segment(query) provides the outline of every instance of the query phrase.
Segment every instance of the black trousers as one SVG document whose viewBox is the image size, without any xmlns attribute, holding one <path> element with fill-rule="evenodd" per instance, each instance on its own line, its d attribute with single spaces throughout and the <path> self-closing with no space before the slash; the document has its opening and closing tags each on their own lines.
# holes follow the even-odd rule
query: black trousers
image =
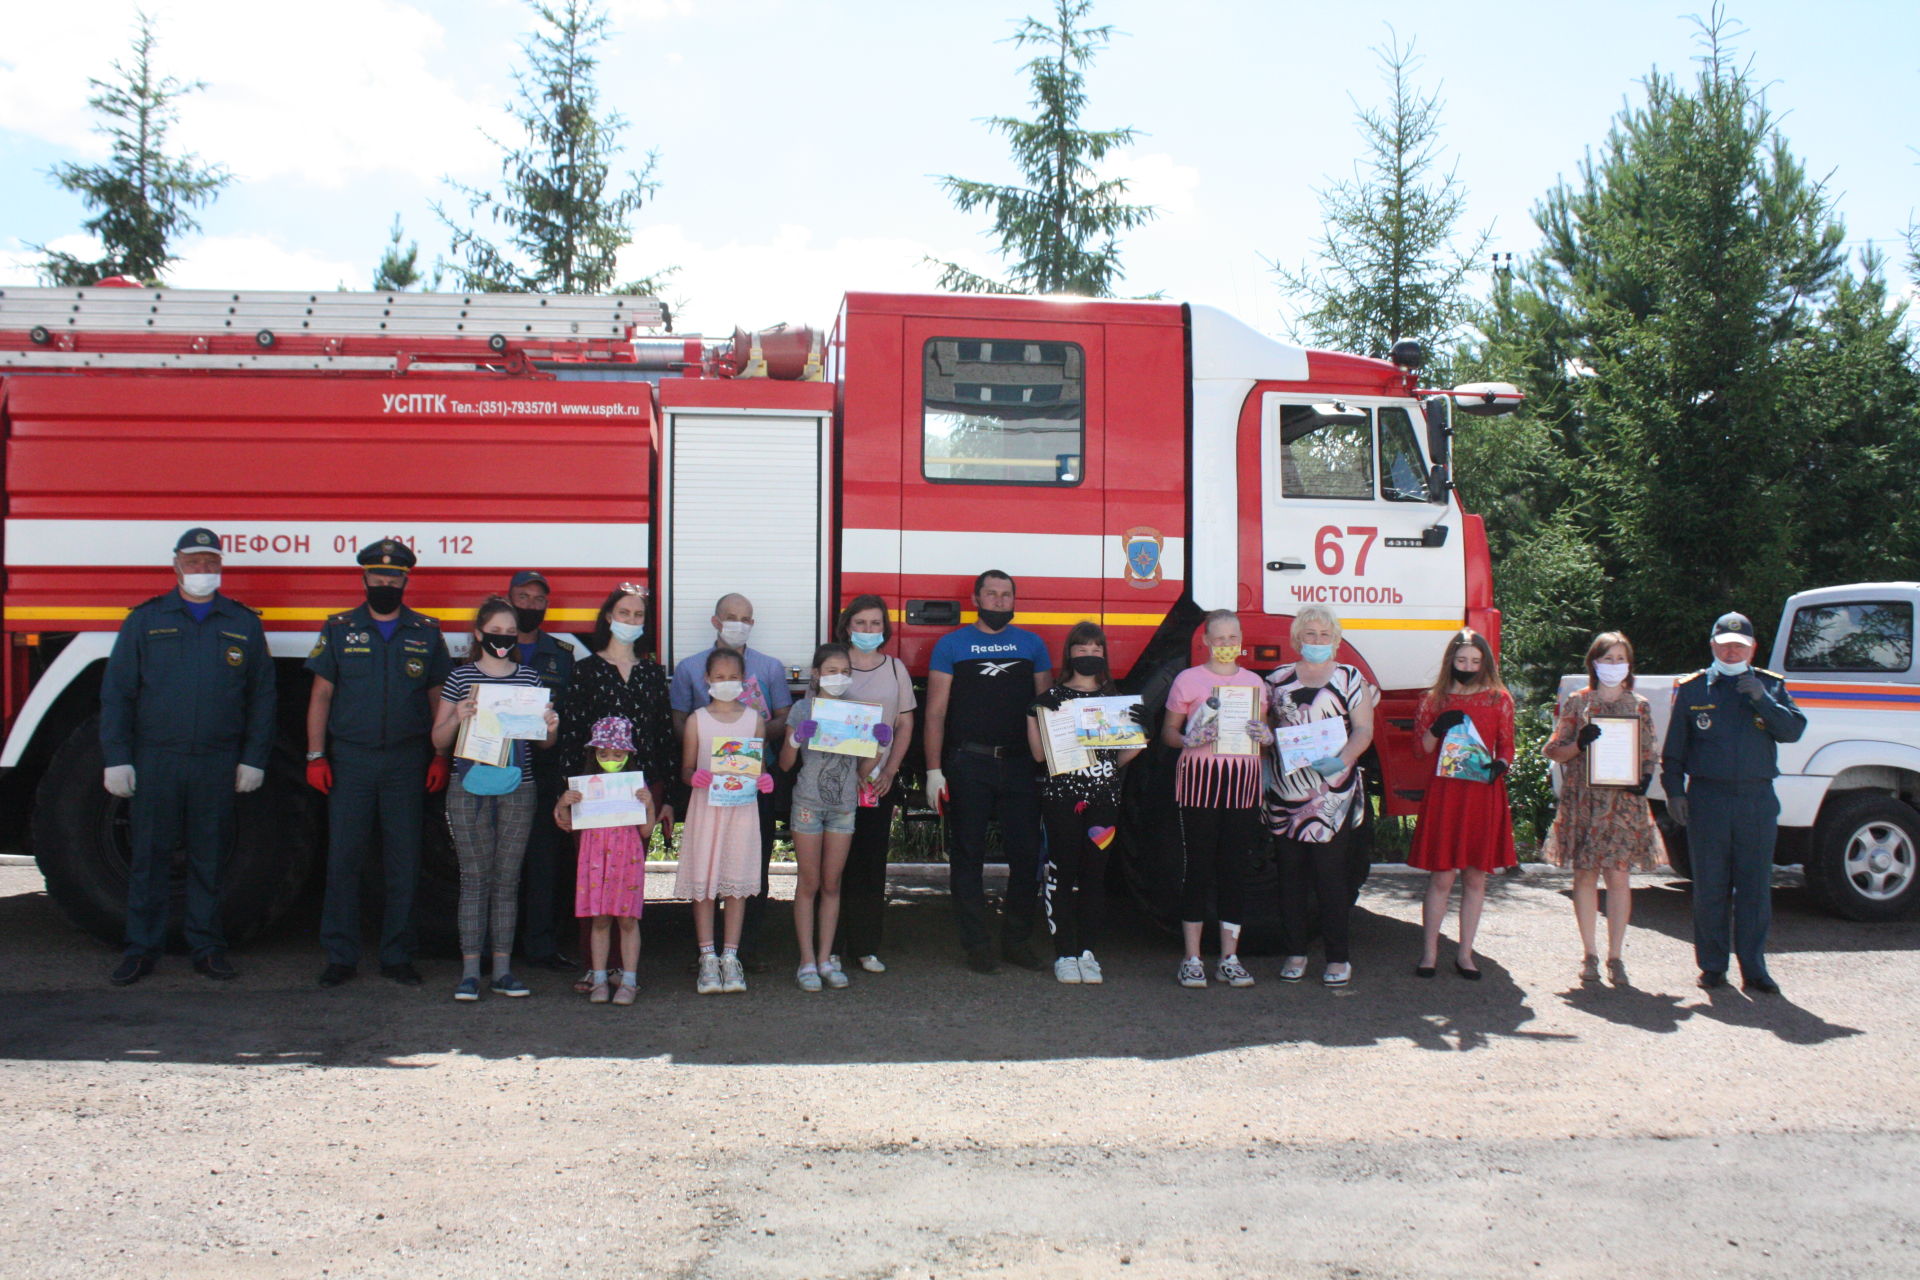
<svg viewBox="0 0 1920 1280">
<path fill-rule="evenodd" d="M 1062 797 L 1042 797 L 1042 815 L 1047 837 L 1047 863 L 1043 886 L 1043 902 L 1056 957 L 1075 957 L 1095 947 L 1105 913 L 1108 851 L 1097 842 L 1092 832 L 1103 829 L 1110 833 L 1118 818 L 1117 804 L 1110 800 L 1088 801 L 1085 810 L 1076 810 L 1079 800 Z"/>
<path fill-rule="evenodd" d="M 184 853 L 187 872 L 184 924 L 185 941 L 195 956 L 226 946 L 219 914 L 221 878 L 234 840 L 237 750 L 192 754 L 135 745 L 136 790 L 129 804 L 131 845 L 125 950 L 128 955 L 158 956 L 164 948 L 172 898 L 172 862 L 176 849 Z"/>
<path fill-rule="evenodd" d="M 830 953 L 853 957 L 878 954 L 882 944 L 884 911 L 887 897 L 887 871 L 892 822 L 897 806 L 898 781 L 876 807 L 856 809 L 855 827 L 842 880 L 842 902 L 837 947 L 829 947 Z"/>
<path fill-rule="evenodd" d="M 1206 921 L 1210 907 L 1216 908 L 1219 921 L 1237 925 L 1244 920 L 1245 886 L 1254 846 L 1260 832 L 1258 807 L 1230 808 L 1180 807 L 1185 862 L 1181 895 L 1181 919 L 1185 922 Z"/>
<path fill-rule="evenodd" d="M 1347 861 L 1351 830 L 1345 827 L 1328 842 L 1306 842 L 1279 836 L 1276 842 L 1284 952 L 1295 957 L 1309 952 L 1312 924 L 1317 921 L 1328 964 L 1349 962 L 1350 878 Z"/>
<path fill-rule="evenodd" d="M 535 811 L 523 861 L 520 894 L 519 928 L 521 953 L 530 960 L 545 960 L 563 951 L 563 943 L 574 936 L 574 892 L 576 876 L 576 843 L 572 836 L 562 831 L 552 817 L 559 798 L 566 790 L 565 776 L 535 769 Z"/>
<path fill-rule="evenodd" d="M 359 917 L 361 866 L 378 831 L 383 864 L 384 904 L 379 956 L 382 966 L 411 962 L 414 948 L 413 902 L 418 876 L 424 820 L 426 770 L 433 752 L 429 742 L 424 739 L 389 748 L 370 748 L 334 741 L 328 749 L 335 780 L 329 796 L 329 851 L 320 938 L 328 961 L 352 967 L 358 963 L 361 943 Z"/>
<path fill-rule="evenodd" d="M 1040 797 L 1034 762 L 1025 752 L 998 758 L 957 750 L 948 755 L 944 770 L 951 796 L 948 808 L 950 884 L 962 945 L 971 952 L 989 946 L 984 875 L 989 821 L 998 816 L 1009 870 L 1002 944 L 1022 943 L 1029 936 L 1038 907 L 1040 848 Z"/>
</svg>

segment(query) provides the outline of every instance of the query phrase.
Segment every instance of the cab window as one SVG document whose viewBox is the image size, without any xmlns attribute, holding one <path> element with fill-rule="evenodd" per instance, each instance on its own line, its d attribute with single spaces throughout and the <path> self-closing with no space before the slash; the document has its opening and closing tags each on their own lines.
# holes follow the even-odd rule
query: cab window
<svg viewBox="0 0 1920 1280">
<path fill-rule="evenodd" d="M 1431 500 L 1424 457 L 1419 448 L 1411 416 L 1405 408 L 1388 406 L 1378 410 L 1380 461 L 1380 495 L 1388 501 L 1426 503 Z"/>
<path fill-rule="evenodd" d="M 925 344 L 923 355 L 923 477 L 930 481 L 1074 487 L 1083 481 L 1085 361 L 1082 347 L 1072 343 L 976 338 L 935 338 Z"/>
<path fill-rule="evenodd" d="M 1804 606 L 1796 610 L 1790 627 L 1785 666 L 1790 671 L 1825 672 L 1904 673 L 1912 666 L 1913 606 L 1906 602 L 1845 602 Z"/>
<path fill-rule="evenodd" d="M 1368 411 L 1339 405 L 1282 405 L 1280 411 L 1282 495 L 1289 498 L 1372 499 L 1373 495 L 1373 468 L 1372 425 Z"/>
</svg>

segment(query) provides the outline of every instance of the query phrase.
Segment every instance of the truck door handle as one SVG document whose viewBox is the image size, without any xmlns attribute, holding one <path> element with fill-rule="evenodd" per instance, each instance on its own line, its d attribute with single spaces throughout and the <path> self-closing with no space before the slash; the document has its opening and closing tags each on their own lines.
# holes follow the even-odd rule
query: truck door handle
<svg viewBox="0 0 1920 1280">
<path fill-rule="evenodd" d="M 948 600 L 908 600 L 906 606 L 906 621 L 909 625 L 958 626 L 960 622 L 961 609 L 958 601 Z"/>
<path fill-rule="evenodd" d="M 1271 571 L 1302 571 L 1306 568 L 1305 561 L 1275 560 L 1266 563 L 1266 570 Z"/>
</svg>

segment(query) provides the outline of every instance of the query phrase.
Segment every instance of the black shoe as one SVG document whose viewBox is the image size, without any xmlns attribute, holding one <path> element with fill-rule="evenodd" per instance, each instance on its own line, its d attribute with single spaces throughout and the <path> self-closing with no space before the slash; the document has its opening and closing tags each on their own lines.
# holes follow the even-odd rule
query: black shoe
<svg viewBox="0 0 1920 1280">
<path fill-rule="evenodd" d="M 992 953 L 989 949 L 982 947 L 967 950 L 965 965 L 974 972 L 982 974 L 992 974 L 997 972 L 998 966 Z"/>
<path fill-rule="evenodd" d="M 1763 974 L 1759 976 L 1743 978 L 1742 988 L 1748 992 L 1769 995 L 1781 995 L 1781 986 L 1768 975 Z"/>
<path fill-rule="evenodd" d="M 401 963 L 381 966 L 380 973 L 384 978 L 404 986 L 415 987 L 423 985 L 423 977 L 411 963 L 403 962 Z"/>
<path fill-rule="evenodd" d="M 1727 978 L 1724 971 L 1702 971 L 1696 981 L 1697 986 L 1705 990 L 1711 990 L 1727 986 Z"/>
<path fill-rule="evenodd" d="M 556 951 L 544 957 L 526 960 L 525 964 L 528 968 L 553 972 L 568 973 L 574 972 L 578 966 L 561 952 Z"/>
<path fill-rule="evenodd" d="M 1417 965 L 1414 970 L 1415 977 L 1426 979 L 1432 979 L 1436 974 L 1436 966 L 1430 965 Z"/>
<path fill-rule="evenodd" d="M 1454 963 L 1454 967 L 1461 978 L 1476 981 L 1482 979 L 1482 973 L 1477 968 L 1470 969 L 1463 965 L 1456 959 Z"/>
<path fill-rule="evenodd" d="M 222 981 L 236 979 L 239 975 L 238 970 L 227 960 L 224 950 L 213 949 L 195 956 L 192 961 L 195 972 L 209 978 Z"/>
<path fill-rule="evenodd" d="M 127 954 L 110 974 L 109 981 L 113 986 L 129 986 L 155 971 L 156 961 L 153 956 L 142 954 Z"/>
<path fill-rule="evenodd" d="M 1001 956 L 1007 963 L 1026 970 L 1038 971 L 1045 967 L 1039 957 L 1026 942 L 1010 942 L 1003 944 Z"/>
<path fill-rule="evenodd" d="M 335 988 L 347 982 L 356 976 L 355 966 L 340 964 L 328 963 L 318 978 L 318 984 L 324 988 Z"/>
</svg>

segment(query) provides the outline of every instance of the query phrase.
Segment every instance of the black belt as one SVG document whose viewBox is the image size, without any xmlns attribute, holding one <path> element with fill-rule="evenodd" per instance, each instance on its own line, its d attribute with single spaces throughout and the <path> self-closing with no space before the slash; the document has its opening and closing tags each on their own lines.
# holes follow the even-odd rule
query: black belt
<svg viewBox="0 0 1920 1280">
<path fill-rule="evenodd" d="M 999 759 L 1008 758 L 1027 751 L 1027 747 L 995 746 L 970 742 L 959 744 L 958 750 L 965 753 Z"/>
</svg>

